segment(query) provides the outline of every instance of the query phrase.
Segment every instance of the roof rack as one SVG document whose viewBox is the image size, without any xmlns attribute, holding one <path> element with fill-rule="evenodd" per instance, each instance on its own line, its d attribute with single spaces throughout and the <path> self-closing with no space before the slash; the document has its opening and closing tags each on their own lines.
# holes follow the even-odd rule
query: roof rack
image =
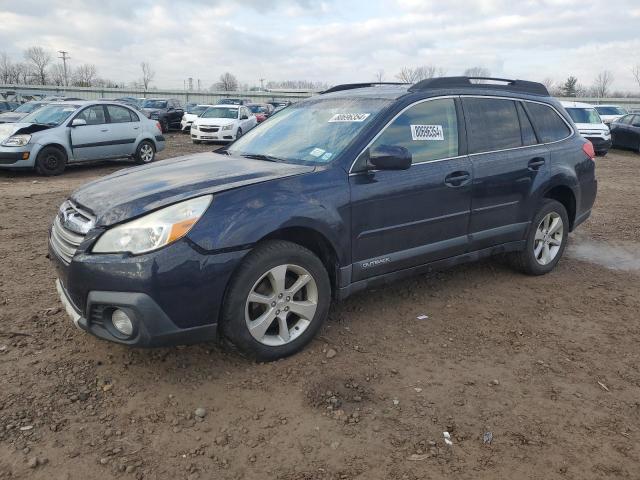
<svg viewBox="0 0 640 480">
<path fill-rule="evenodd" d="M 400 82 L 369 82 L 365 83 L 361 83 L 343 84 L 334 86 L 330 88 L 318 93 L 325 94 L 340 91 L 361 88 L 371 87 L 379 85 L 409 85 L 411 84 Z"/>
<path fill-rule="evenodd" d="M 459 76 L 455 77 L 441 77 L 428 79 L 418 82 L 409 88 L 409 92 L 414 92 L 428 89 L 443 88 L 456 88 L 467 87 L 486 89 L 492 89 L 515 92 L 548 96 L 549 93 L 546 87 L 541 83 L 522 80 L 518 80 L 488 77 L 474 77 Z"/>
</svg>

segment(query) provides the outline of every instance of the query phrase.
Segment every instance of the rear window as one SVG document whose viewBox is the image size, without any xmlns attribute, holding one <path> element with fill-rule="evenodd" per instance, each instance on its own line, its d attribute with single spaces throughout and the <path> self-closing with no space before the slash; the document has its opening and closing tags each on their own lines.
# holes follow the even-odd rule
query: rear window
<svg viewBox="0 0 640 480">
<path fill-rule="evenodd" d="M 477 153 L 518 147 L 523 146 L 519 120 L 516 108 L 516 104 L 513 100 L 481 98 L 462 98 L 464 111 L 467 122 L 467 133 L 470 153 Z"/>
<path fill-rule="evenodd" d="M 525 102 L 526 108 L 541 141 L 547 143 L 562 140 L 570 135 L 571 131 L 565 122 L 554 109 L 549 106 L 542 104 L 529 102 Z"/>
</svg>

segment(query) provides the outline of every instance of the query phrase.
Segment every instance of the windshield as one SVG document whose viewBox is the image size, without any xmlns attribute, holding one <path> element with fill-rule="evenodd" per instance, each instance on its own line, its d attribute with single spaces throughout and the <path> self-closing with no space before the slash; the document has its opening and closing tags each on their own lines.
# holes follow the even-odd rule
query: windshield
<svg viewBox="0 0 640 480">
<path fill-rule="evenodd" d="M 80 107 L 78 105 L 64 104 L 52 104 L 36 110 L 23 118 L 20 122 L 23 123 L 35 123 L 44 124 L 52 126 L 58 126 L 63 122 L 74 112 Z"/>
<path fill-rule="evenodd" d="M 218 103 L 223 104 L 240 105 L 241 103 L 242 102 L 238 99 L 235 99 L 229 98 L 227 99 L 223 99 Z"/>
<path fill-rule="evenodd" d="M 156 109 L 163 109 L 167 107 L 167 101 L 159 100 L 145 100 L 143 104 L 143 108 Z"/>
<path fill-rule="evenodd" d="M 620 107 L 610 106 L 597 106 L 595 108 L 600 115 L 623 115 L 628 114 L 626 110 Z"/>
<path fill-rule="evenodd" d="M 273 160 L 313 165 L 324 164 L 329 162 L 343 151 L 349 144 L 373 119 L 381 110 L 390 104 L 391 100 L 376 98 L 330 98 L 303 101 L 287 108 L 249 132 L 232 144 L 228 151 L 231 155 L 263 156 Z"/>
<path fill-rule="evenodd" d="M 236 108 L 216 107 L 212 107 L 205 110 L 200 116 L 203 118 L 221 118 L 236 119 L 238 115 L 238 109 Z"/>
<path fill-rule="evenodd" d="M 598 124 L 603 123 L 597 111 L 593 108 L 566 108 L 567 111 L 572 119 L 575 123 L 592 124 Z"/>
<path fill-rule="evenodd" d="M 267 113 L 268 111 L 266 107 L 259 105 L 249 105 L 248 107 L 252 113 Z"/>
<path fill-rule="evenodd" d="M 29 102 L 24 104 L 20 106 L 13 111 L 17 112 L 26 113 L 30 113 L 34 111 L 44 105 L 47 105 L 44 103 L 33 103 Z"/>
<path fill-rule="evenodd" d="M 196 115 L 200 115 L 210 107 L 205 106 L 201 106 L 197 105 L 198 106 L 192 106 L 187 109 L 187 113 L 190 114 Z"/>
</svg>

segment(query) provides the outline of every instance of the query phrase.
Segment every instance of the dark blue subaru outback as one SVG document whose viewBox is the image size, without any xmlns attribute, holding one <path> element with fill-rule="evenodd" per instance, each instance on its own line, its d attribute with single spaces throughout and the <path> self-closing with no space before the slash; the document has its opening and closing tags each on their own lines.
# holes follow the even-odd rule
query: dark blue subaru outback
<svg viewBox="0 0 640 480">
<path fill-rule="evenodd" d="M 525 81 L 453 77 L 426 80 L 414 85 L 368 84 L 341 85 L 287 108 L 242 137 L 223 152 L 196 154 L 118 172 L 83 186 L 63 203 L 51 229 L 49 246 L 58 273 L 57 290 L 76 326 L 101 338 L 133 346 L 154 346 L 208 341 L 220 334 L 255 359 L 270 360 L 295 353 L 311 340 L 327 316 L 330 302 L 372 285 L 505 252 L 523 272 L 537 276 L 553 270 L 565 249 L 568 233 L 589 217 L 597 193 L 593 146 L 579 135 L 569 116 L 543 85 Z"/>
</svg>

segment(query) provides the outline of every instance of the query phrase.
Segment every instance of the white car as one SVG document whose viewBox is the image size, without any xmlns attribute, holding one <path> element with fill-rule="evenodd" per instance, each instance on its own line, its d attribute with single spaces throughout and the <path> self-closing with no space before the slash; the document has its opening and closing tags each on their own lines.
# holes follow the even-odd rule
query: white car
<svg viewBox="0 0 640 480">
<path fill-rule="evenodd" d="M 212 106 L 207 109 L 198 117 L 192 123 L 190 132 L 193 143 L 200 143 L 204 141 L 234 141 L 257 125 L 257 119 L 246 106 L 225 104 Z"/>
<path fill-rule="evenodd" d="M 606 155 L 612 144 L 610 129 L 602 120 L 594 106 L 586 103 L 562 101 L 562 105 L 572 119 L 581 135 L 592 143 L 596 154 L 601 156 Z"/>
<path fill-rule="evenodd" d="M 195 119 L 202 114 L 205 110 L 214 105 L 203 104 L 201 105 L 197 105 L 187 109 L 183 115 L 181 122 L 181 132 L 189 132 L 192 124 Z"/>
<path fill-rule="evenodd" d="M 614 105 L 597 105 L 594 107 L 598 113 L 605 124 L 609 125 L 623 116 L 629 114 L 624 108 Z"/>
</svg>

